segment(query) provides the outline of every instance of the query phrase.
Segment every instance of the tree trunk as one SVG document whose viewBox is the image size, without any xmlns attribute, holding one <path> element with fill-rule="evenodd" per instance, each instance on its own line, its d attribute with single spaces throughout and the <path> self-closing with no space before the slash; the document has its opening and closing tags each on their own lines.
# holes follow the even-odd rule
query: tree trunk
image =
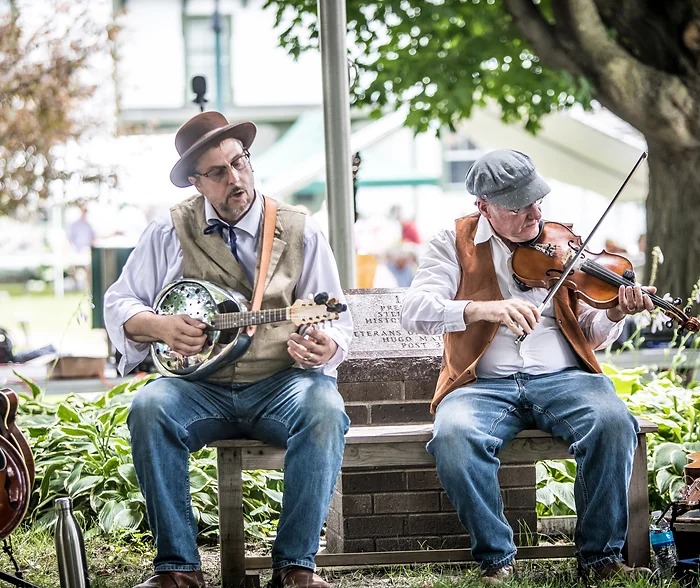
<svg viewBox="0 0 700 588">
<path fill-rule="evenodd" d="M 683 148 L 676 150 L 670 149 L 668 143 L 653 143 L 647 136 L 649 152 L 649 192 L 646 202 L 647 223 L 646 272 L 647 278 L 651 269 L 651 249 L 656 245 L 662 249 L 664 261 L 657 267 L 657 277 L 655 283 L 661 296 L 667 293 L 682 299 L 684 306 L 700 276 L 700 151 Z"/>
</svg>

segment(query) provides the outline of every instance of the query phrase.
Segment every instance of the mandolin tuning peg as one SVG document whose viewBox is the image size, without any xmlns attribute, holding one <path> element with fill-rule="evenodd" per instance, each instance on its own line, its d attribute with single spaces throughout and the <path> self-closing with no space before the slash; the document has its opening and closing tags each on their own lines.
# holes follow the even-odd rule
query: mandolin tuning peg
<svg viewBox="0 0 700 588">
<path fill-rule="evenodd" d="M 690 315 L 692 311 L 692 307 L 690 306 L 686 306 L 684 310 L 684 313 Z"/>
<path fill-rule="evenodd" d="M 676 298 L 673 300 L 673 304 L 676 306 L 680 306 L 682 303 L 682 302 L 681 298 Z"/>
<path fill-rule="evenodd" d="M 314 302 L 319 305 L 325 305 L 327 302 L 329 298 L 328 294 L 325 292 L 319 292 L 314 298 Z"/>
<path fill-rule="evenodd" d="M 668 329 L 672 329 L 674 325 L 673 321 L 670 320 L 665 323 L 665 327 Z"/>
</svg>

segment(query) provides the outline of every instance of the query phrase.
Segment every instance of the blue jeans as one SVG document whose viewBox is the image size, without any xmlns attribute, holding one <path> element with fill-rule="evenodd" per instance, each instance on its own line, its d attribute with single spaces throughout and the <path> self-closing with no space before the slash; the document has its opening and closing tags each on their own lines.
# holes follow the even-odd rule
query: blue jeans
<svg viewBox="0 0 700 588">
<path fill-rule="evenodd" d="M 156 572 L 198 570 L 201 566 L 196 543 L 197 525 L 192 512 L 189 485 L 189 454 L 216 440 L 243 437 L 257 439 L 276 446 L 286 447 L 283 504 L 272 556 L 274 568 L 296 565 L 313 569 L 321 530 L 327 514 L 333 490 L 340 468 L 349 421 L 334 378 L 315 372 L 291 368 L 257 383 L 240 385 L 220 385 L 209 382 L 190 382 L 174 378 L 158 378 L 144 386 L 134 397 L 128 418 L 134 465 L 146 503 L 150 527 L 155 538 L 157 551 L 154 566 Z"/>
<path fill-rule="evenodd" d="M 536 376 L 519 373 L 506 378 L 477 380 L 474 384 L 457 389 L 446 396 L 438 406 L 432 439 L 426 448 L 435 456 L 439 478 L 471 538 L 472 553 L 483 569 L 498 568 L 513 562 L 516 552 L 512 530 L 505 517 L 498 479 L 499 451 L 522 430 L 536 427 L 565 440 L 578 467 L 574 488 L 577 516 L 575 539 L 578 560 L 583 568 L 595 567 L 620 560 L 628 523 L 627 493 L 637 441 L 638 424 L 616 394 L 613 384 L 606 376 L 571 369 L 556 373 Z"/>
</svg>

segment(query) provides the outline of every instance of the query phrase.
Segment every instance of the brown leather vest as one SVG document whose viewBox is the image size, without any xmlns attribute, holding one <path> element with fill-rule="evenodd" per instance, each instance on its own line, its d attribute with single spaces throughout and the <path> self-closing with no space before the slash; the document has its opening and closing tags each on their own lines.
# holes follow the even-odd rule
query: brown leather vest
<svg viewBox="0 0 700 588">
<path fill-rule="evenodd" d="M 206 226 L 203 195 L 196 195 L 171 208 L 171 215 L 183 250 L 183 277 L 206 280 L 237 291 L 250 301 L 252 297 L 252 287 L 243 270 L 232 255 L 226 243 L 215 235 L 204 235 L 203 230 Z M 296 295 L 295 288 L 302 270 L 303 262 L 303 235 L 305 223 L 305 214 L 278 201 L 277 219 L 270 262 L 266 278 L 262 309 L 284 308 L 293 304 Z M 293 365 L 293 361 L 287 352 L 286 344 L 290 334 L 298 328 L 292 322 L 277 322 L 258 326 L 249 349 L 236 363 L 224 367 L 206 379 L 221 382 L 253 382 L 261 380 Z"/>
<path fill-rule="evenodd" d="M 476 378 L 476 366 L 497 332 L 498 324 L 484 321 L 480 321 L 468 325 L 465 330 L 448 333 L 443 336 L 444 343 L 443 362 L 436 389 L 431 405 L 431 412 L 435 412 L 440 401 L 451 391 L 474 382 Z M 455 300 L 489 301 L 503 299 L 493 263 L 490 241 L 475 245 L 474 240 L 480 215 L 476 213 L 456 220 L 456 250 L 462 273 Z M 562 332 L 585 367 L 592 372 L 600 373 L 601 369 L 593 351 L 579 326 L 576 311 L 577 301 L 568 289 L 562 287 L 554 297 L 555 315 Z"/>
</svg>

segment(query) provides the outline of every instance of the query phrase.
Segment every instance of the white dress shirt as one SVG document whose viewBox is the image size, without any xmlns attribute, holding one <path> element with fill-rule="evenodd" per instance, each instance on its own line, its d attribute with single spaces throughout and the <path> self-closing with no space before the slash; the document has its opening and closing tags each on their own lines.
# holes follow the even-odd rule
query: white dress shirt
<svg viewBox="0 0 700 588">
<path fill-rule="evenodd" d="M 179 239 L 170 216 L 166 218 L 154 221 L 147 227 L 125 265 L 119 278 L 106 292 L 104 298 L 104 315 L 107 331 L 112 342 L 122 355 L 118 367 L 121 374 L 128 373 L 147 357 L 151 344 L 135 342 L 127 338 L 122 325 L 139 312 L 154 312 L 152 306 L 159 292 L 168 284 L 183 277 L 183 255 Z M 307 216 L 303 236 L 304 252 L 302 272 L 296 287 L 297 297 L 309 297 L 324 291 L 341 302 L 345 301 L 333 253 L 321 230 L 311 217 Z M 257 258 L 257 245 L 261 235 L 263 212 L 262 197 L 258 193 L 249 211 L 234 227 L 239 260 L 252 285 Z M 328 363 L 316 368 L 333 377 L 337 376 L 337 367 L 345 358 L 348 352 L 353 330 L 351 314 L 347 311 L 331 324 L 316 325 L 337 343 L 338 350 Z M 205 200 L 205 214 L 209 224 L 220 219 L 211 204 Z"/>
<path fill-rule="evenodd" d="M 468 329 L 464 319 L 464 309 L 470 301 L 454 300 L 460 282 L 461 272 L 455 245 L 456 234 L 454 228 L 440 231 L 431 241 L 429 249 L 421 258 L 420 264 L 411 286 L 405 294 L 401 317 L 402 326 L 411 333 L 442 334 Z M 558 327 L 552 304 L 548 304 L 533 332 L 519 345 L 515 343 L 515 334 L 505 326 L 500 326 L 496 335 L 477 365 L 477 376 L 489 378 L 504 377 L 519 372 L 531 374 L 553 373 L 579 364 L 578 358 Z M 519 298 L 539 307 L 548 293 L 543 287 L 522 292 L 514 280 L 511 263 L 512 252 L 493 230 L 487 219 L 482 216 L 479 220 L 475 237 L 475 244 L 490 241 L 493 260 L 500 290 L 504 299 Z M 608 320 L 605 310 L 599 310 L 579 301 L 579 324 L 594 349 L 605 348 L 621 334 L 624 321 L 618 323 Z"/>
</svg>

